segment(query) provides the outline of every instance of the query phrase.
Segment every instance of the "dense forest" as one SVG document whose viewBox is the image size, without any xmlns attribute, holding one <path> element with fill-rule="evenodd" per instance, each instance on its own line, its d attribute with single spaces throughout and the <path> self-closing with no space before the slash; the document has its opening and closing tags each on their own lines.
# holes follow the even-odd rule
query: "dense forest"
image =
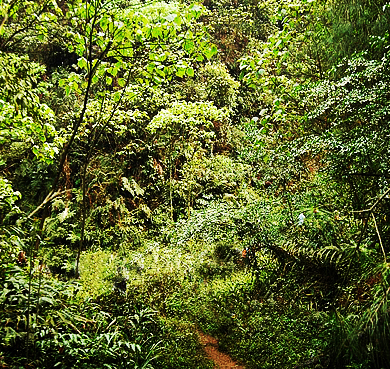
<svg viewBox="0 0 390 369">
<path fill-rule="evenodd" d="M 184 1 L 98 0 L 0 0 L 0 368 L 214 368 L 199 337 L 203 333 L 218 339 L 220 349 L 245 368 L 390 368 L 390 262 L 386 255 L 390 252 L 390 4 L 389 0 L 207 0 L 195 4 Z"/>
</svg>

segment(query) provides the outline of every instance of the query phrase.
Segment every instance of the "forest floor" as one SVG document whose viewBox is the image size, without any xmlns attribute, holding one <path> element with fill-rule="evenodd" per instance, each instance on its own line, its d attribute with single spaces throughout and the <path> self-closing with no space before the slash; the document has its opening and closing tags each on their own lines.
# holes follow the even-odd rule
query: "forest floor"
<svg viewBox="0 0 390 369">
<path fill-rule="evenodd" d="M 200 339 L 201 344 L 204 346 L 204 350 L 209 358 L 214 362 L 214 369 L 246 369 L 242 366 L 233 361 L 228 355 L 224 353 L 219 350 L 218 340 L 215 338 L 205 334 L 201 332 L 198 332 Z"/>
</svg>

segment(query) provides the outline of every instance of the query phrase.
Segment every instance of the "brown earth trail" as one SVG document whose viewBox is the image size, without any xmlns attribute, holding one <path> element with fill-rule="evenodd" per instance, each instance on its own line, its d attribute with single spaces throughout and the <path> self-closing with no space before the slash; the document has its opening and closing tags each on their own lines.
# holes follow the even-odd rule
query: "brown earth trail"
<svg viewBox="0 0 390 369">
<path fill-rule="evenodd" d="M 244 366 L 239 365 L 232 360 L 228 355 L 219 351 L 217 339 L 214 338 L 201 332 L 198 332 L 200 339 L 201 344 L 204 346 L 204 350 L 209 358 L 214 362 L 214 369 L 245 369 Z"/>
</svg>

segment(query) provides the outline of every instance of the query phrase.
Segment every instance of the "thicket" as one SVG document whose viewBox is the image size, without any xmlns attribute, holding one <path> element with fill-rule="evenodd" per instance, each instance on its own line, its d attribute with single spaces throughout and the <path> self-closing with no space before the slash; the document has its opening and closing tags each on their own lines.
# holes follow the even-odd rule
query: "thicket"
<svg viewBox="0 0 390 369">
<path fill-rule="evenodd" d="M 1 367 L 64 368 L 212 368 L 199 343 L 199 330 L 217 336 L 221 348 L 249 368 L 389 368 L 389 317 L 390 265 L 388 261 L 390 234 L 389 141 L 390 91 L 389 38 L 390 4 L 386 1 L 245 1 L 163 2 L 76 0 L 70 2 L 9 0 L 0 3 L 0 336 L 0 363 Z"/>
</svg>

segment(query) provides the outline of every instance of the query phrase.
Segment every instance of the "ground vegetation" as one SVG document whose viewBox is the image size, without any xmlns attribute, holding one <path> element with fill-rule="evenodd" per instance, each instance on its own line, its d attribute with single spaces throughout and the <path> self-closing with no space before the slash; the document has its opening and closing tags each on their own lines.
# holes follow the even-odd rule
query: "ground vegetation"
<svg viewBox="0 0 390 369">
<path fill-rule="evenodd" d="M 194 4 L 183 1 L 98 0 L 48 1 L 2 0 L 0 8 L 0 368 L 213 368 L 211 351 L 221 350 L 220 358 L 246 368 L 389 368 L 389 363 L 390 217 L 390 120 L 390 3 L 386 0 L 301 0 L 277 2 L 273 0 L 207 0 Z"/>
</svg>

